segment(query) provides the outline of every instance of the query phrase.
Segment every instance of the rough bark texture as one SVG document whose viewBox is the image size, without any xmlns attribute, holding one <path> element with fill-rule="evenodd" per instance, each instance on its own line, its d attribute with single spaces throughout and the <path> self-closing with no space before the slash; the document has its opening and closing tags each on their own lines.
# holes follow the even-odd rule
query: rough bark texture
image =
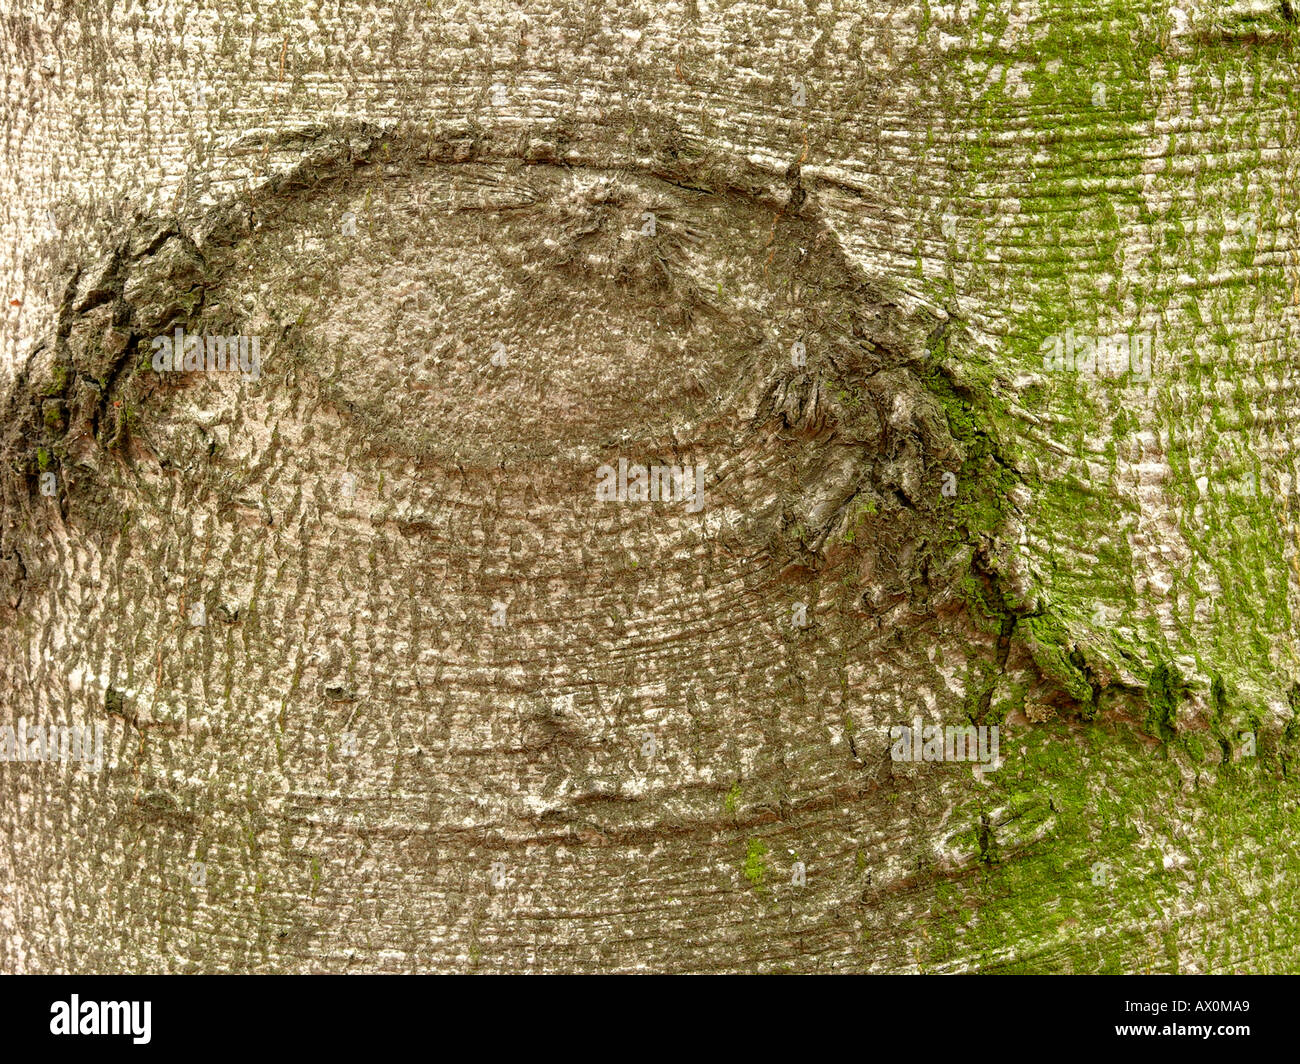
<svg viewBox="0 0 1300 1064">
<path fill-rule="evenodd" d="M 0 763 L 0 971 L 1282 971 L 1300 966 L 1297 600 L 1297 149 L 1297 27 L 1289 4 L 967 2 L 174 4 L 6 3 L 0 263 L 6 318 L 0 357 L 0 723 L 106 725 L 109 764 Z M 913 721 L 1000 727 L 1001 767 L 892 761 L 889 728 Z M 261 375 L 155 373 L 151 342 L 175 331 L 261 337 Z M 597 468 L 620 460 L 702 467 L 705 505 L 597 501 Z M 1150 373 L 1045 369 L 1052 336 L 1144 337 Z"/>
</svg>

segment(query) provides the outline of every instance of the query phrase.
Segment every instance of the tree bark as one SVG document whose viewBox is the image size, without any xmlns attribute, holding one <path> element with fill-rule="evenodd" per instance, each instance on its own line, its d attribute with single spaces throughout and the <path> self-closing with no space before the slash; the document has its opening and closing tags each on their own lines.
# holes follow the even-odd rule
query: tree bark
<svg viewBox="0 0 1300 1064">
<path fill-rule="evenodd" d="M 23 726 L 104 726 L 104 767 L 34 756 L 0 763 L 0 970 L 8 972 L 813 971 L 1284 971 L 1300 961 L 1297 764 L 1296 345 L 1300 290 L 1295 208 L 1297 33 L 1290 5 L 1113 2 L 544 4 L 315 3 L 210 7 L 154 1 L 8 7 L 0 33 L 5 58 L 3 435 L 0 537 L 0 729 Z M 998 729 L 995 762 L 903 758 L 913 724 Z M 243 339 L 242 368 L 168 372 L 154 358 L 177 335 Z M 679 470 L 671 498 L 636 500 L 636 466 Z"/>
</svg>

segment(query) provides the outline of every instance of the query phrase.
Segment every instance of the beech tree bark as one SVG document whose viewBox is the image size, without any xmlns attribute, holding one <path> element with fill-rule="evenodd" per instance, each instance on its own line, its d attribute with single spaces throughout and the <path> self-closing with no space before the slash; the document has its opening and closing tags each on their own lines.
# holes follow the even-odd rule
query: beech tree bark
<svg viewBox="0 0 1300 1064">
<path fill-rule="evenodd" d="M 52 2 L 6 6 L 0 34 L 5 61 L 0 579 L 0 725 L 15 736 L 0 770 L 0 970 L 7 972 L 963 972 L 1284 972 L 1300 964 L 1296 476 L 1298 33 L 1290 4 L 1029 0 L 604 3 Z M 899 758 L 898 727 L 997 727 L 995 763 Z M 701 498 L 603 500 L 601 468 L 673 467 Z M 103 770 L 18 743 L 20 725 L 105 728 Z M 243 339 L 243 367 L 184 372 L 185 336 Z M 182 371 L 157 367 L 169 337 Z"/>
</svg>

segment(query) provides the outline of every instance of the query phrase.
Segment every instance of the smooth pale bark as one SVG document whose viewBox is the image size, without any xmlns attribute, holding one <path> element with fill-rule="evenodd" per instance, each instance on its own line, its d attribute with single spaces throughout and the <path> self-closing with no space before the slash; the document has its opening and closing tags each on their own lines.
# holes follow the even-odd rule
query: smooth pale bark
<svg viewBox="0 0 1300 1064">
<path fill-rule="evenodd" d="M 80 4 L 5 12 L 4 190 L 3 499 L 0 521 L 0 725 L 105 725 L 108 764 L 0 763 L 0 971 L 1280 971 L 1297 967 L 1296 482 L 1296 29 L 1283 6 L 1132 4 L 683 4 Z M 889 730 L 915 721 L 999 727 L 999 765 L 895 760 Z M 152 353 L 175 333 L 258 340 L 259 372 L 158 373 Z M 601 501 L 601 467 L 623 461 L 699 472 L 704 500 Z"/>
</svg>

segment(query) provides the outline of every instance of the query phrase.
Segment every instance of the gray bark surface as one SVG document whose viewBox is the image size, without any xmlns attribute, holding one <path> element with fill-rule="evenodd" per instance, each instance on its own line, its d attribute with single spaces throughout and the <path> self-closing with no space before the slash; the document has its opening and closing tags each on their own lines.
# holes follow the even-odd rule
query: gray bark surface
<svg viewBox="0 0 1300 1064">
<path fill-rule="evenodd" d="M 6 972 L 1283 971 L 1297 968 L 1297 535 L 1294 522 L 1297 321 L 1295 25 L 1279 5 L 982 3 L 182 4 L 8 4 L 0 28 L 5 76 L 0 262 L 6 317 L 0 352 L 0 724 L 105 725 L 107 765 L 0 763 L 0 969 Z M 894 761 L 888 729 L 914 720 L 1000 727 L 999 766 Z M 158 374 L 150 365 L 154 337 L 189 334 L 260 337 L 261 373 Z M 600 502 L 598 468 L 619 461 L 703 468 L 704 504 Z M 1044 343 L 1066 334 L 1149 340 L 1150 373 L 1090 376 L 1044 368 Z"/>
</svg>

